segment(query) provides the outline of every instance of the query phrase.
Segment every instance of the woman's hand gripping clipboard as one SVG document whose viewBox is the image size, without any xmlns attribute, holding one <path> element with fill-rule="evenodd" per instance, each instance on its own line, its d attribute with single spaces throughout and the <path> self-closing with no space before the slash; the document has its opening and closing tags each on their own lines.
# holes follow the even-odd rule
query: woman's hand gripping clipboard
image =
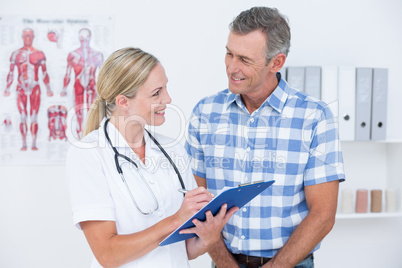
<svg viewBox="0 0 402 268">
<path fill-rule="evenodd" d="M 214 216 L 218 213 L 222 205 L 226 203 L 227 205 L 227 210 L 228 210 L 236 205 L 239 209 L 249 202 L 258 195 L 274 183 L 276 181 L 272 180 L 266 182 L 262 181 L 254 183 L 245 184 L 223 190 L 220 194 L 215 197 L 206 205 L 191 217 L 173 232 L 162 241 L 159 245 L 163 246 L 174 243 L 191 238 L 196 236 L 196 234 L 180 234 L 179 232 L 180 230 L 190 228 L 196 226 L 191 222 L 195 218 L 201 221 L 205 221 L 206 217 L 205 213 L 210 210 Z"/>
</svg>

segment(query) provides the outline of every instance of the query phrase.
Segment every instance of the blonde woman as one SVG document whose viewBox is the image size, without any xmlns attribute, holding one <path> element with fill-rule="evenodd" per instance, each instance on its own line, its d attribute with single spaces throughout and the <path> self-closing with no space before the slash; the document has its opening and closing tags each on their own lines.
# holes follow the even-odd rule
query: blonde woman
<svg viewBox="0 0 402 268">
<path fill-rule="evenodd" d="M 191 169 L 179 170 L 169 156 L 187 157 L 185 150 L 180 145 L 164 146 L 172 140 L 159 134 L 151 134 L 145 129 L 146 125 L 158 126 L 164 123 L 166 105 L 171 102 L 166 86 L 168 81 L 163 67 L 155 57 L 137 48 L 125 48 L 112 53 L 100 69 L 97 84 L 98 96 L 91 108 L 88 117 L 82 144 L 98 144 L 94 146 L 71 146 L 67 159 L 67 178 L 69 183 L 74 223 L 84 234 L 95 257 L 91 267 L 189 267 L 188 260 L 203 254 L 219 239 L 222 228 L 237 209 L 233 208 L 227 211 L 225 204 L 215 218 L 209 211 L 205 222 L 195 221 L 195 229 L 185 231 L 197 233 L 197 237 L 162 247 L 157 246 L 163 239 L 212 199 L 212 194 L 202 187 L 197 188 Z M 181 189 L 193 189 L 184 195 Z"/>
</svg>

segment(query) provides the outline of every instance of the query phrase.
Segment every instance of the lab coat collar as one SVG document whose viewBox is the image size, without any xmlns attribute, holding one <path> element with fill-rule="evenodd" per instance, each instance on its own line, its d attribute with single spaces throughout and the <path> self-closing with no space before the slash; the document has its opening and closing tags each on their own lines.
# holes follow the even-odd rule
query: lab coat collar
<svg viewBox="0 0 402 268">
<path fill-rule="evenodd" d="M 131 149 L 127 142 L 117 128 L 110 122 L 109 122 L 107 126 L 107 130 L 108 134 L 113 146 L 117 148 L 119 150 L 127 150 L 127 149 L 131 150 Z M 149 149 L 160 151 L 158 146 L 153 142 L 148 133 L 144 130 L 144 134 L 143 132 L 146 147 L 146 151 Z M 104 126 L 107 119 L 108 118 L 104 118 L 100 124 L 100 128 L 104 131 Z"/>
</svg>

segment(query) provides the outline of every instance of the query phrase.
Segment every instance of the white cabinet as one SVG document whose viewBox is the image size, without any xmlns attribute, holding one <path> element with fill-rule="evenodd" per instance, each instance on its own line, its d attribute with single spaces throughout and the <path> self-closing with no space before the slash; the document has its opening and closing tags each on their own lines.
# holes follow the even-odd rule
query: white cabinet
<svg viewBox="0 0 402 268">
<path fill-rule="evenodd" d="M 402 140 L 380 141 L 382 142 L 370 141 L 341 141 L 345 167 L 346 181 L 340 184 L 337 219 L 358 218 L 367 218 L 390 217 L 402 216 L 402 203 L 401 199 L 402 181 Z M 369 192 L 368 213 L 342 213 L 341 209 L 342 195 L 343 189 L 351 189 L 353 192 L 354 208 L 356 199 L 356 189 L 367 189 Z M 382 212 L 376 213 L 370 212 L 370 190 L 379 189 L 383 190 L 382 207 Z M 395 214 L 386 212 L 386 207 L 385 190 L 389 188 L 395 189 L 397 202 Z"/>
</svg>

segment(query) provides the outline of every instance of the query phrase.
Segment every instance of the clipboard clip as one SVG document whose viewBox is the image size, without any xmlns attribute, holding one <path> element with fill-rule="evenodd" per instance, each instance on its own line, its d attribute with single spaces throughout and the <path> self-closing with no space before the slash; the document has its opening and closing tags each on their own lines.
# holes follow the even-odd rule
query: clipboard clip
<svg viewBox="0 0 402 268">
<path fill-rule="evenodd" d="M 263 183 L 264 181 L 265 180 L 261 180 L 259 181 L 253 182 L 241 184 L 238 185 L 238 187 L 241 187 L 254 184 Z"/>
</svg>

